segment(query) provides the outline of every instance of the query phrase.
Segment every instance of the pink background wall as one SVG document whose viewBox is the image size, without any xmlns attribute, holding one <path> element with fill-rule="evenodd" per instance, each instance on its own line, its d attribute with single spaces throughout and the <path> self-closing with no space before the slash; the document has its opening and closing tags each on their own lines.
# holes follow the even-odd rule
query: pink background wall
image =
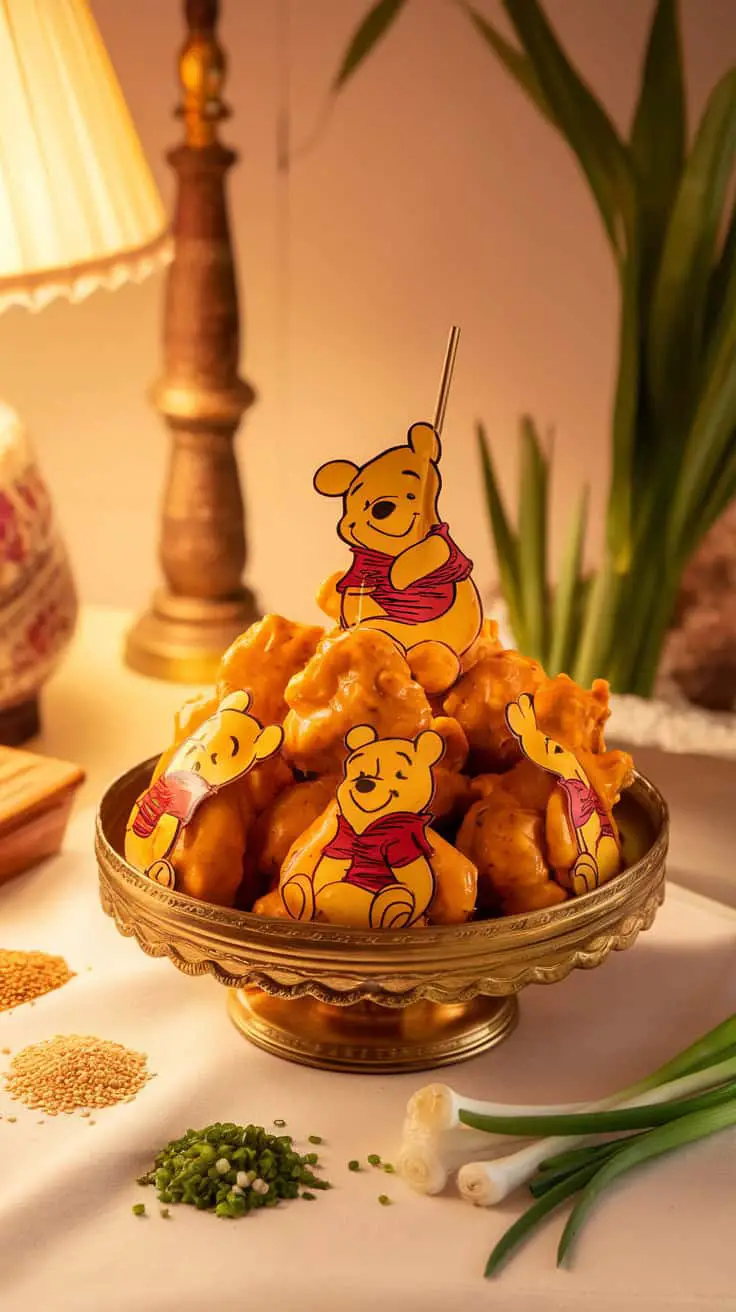
<svg viewBox="0 0 736 1312">
<path fill-rule="evenodd" d="M 487 422 L 507 488 L 515 489 L 517 418 L 525 408 L 556 431 L 555 543 L 564 521 L 570 490 L 583 476 L 595 481 L 599 509 L 607 472 L 607 432 L 616 336 L 616 294 L 612 266 L 596 213 L 569 153 L 511 83 L 468 24 L 444 0 L 413 0 L 387 42 L 351 85 L 313 149 L 295 163 L 288 195 L 276 173 L 276 117 L 284 86 L 280 21 L 291 9 L 291 120 L 296 145 L 311 135 L 342 48 L 366 4 L 362 0 L 223 0 L 221 32 L 230 56 L 228 98 L 234 112 L 224 137 L 242 153 L 232 178 L 231 202 L 244 314 L 243 369 L 260 393 L 238 439 L 250 513 L 250 576 L 267 608 L 307 618 L 316 582 L 343 561 L 334 539 L 335 508 L 310 490 L 312 469 L 335 454 L 359 458 L 401 438 L 410 421 L 431 415 L 449 323 L 459 322 L 463 336 L 445 434 L 445 512 L 486 586 L 495 573 L 480 498 L 473 434 L 476 415 Z M 90 601 L 139 607 L 154 583 L 156 517 L 167 449 L 166 430 L 147 404 L 146 389 L 158 372 L 162 283 L 157 279 L 113 294 L 98 293 L 82 306 L 54 305 L 35 318 L 15 309 L 0 321 L 0 391 L 28 420 L 69 539 L 83 596 Z M 93 7 L 165 198 L 172 194 L 163 152 L 176 142 L 174 56 L 183 34 L 178 0 L 94 0 Z M 631 114 L 651 4 L 641 0 L 547 0 L 549 13 L 574 59 L 624 129 Z M 699 109 L 712 82 L 736 57 L 735 0 L 681 0 L 692 108 Z M 497 0 L 478 0 L 486 14 L 501 23 Z"/>
</svg>

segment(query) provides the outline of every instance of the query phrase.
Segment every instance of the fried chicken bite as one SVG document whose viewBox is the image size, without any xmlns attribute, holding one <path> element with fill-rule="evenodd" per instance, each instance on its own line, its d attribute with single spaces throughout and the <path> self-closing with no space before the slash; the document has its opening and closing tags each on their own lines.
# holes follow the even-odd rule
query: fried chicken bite
<svg viewBox="0 0 736 1312">
<path fill-rule="evenodd" d="M 460 924 L 466 922 L 475 910 L 477 894 L 478 872 L 471 860 L 430 828 L 427 835 L 432 852 L 431 863 L 435 878 L 435 893 L 428 910 L 428 924 Z"/>
<path fill-rule="evenodd" d="M 425 691 L 429 697 L 440 697 L 456 682 L 458 669 L 458 659 L 454 651 L 444 643 L 427 641 L 419 644 L 407 653 L 407 658 L 413 677 Z"/>
<path fill-rule="evenodd" d="M 297 768 L 308 774 L 338 773 L 347 754 L 344 741 L 349 728 L 363 724 L 372 725 L 380 736 L 414 738 L 431 724 L 432 712 L 424 690 L 412 679 L 407 662 L 392 639 L 378 630 L 357 627 L 324 639 L 305 667 L 290 680 L 285 692 L 285 699 L 290 709 L 284 721 L 286 755 Z"/>
<path fill-rule="evenodd" d="M 431 723 L 431 728 L 440 734 L 445 744 L 445 750 L 441 759 L 442 767 L 449 771 L 462 771 L 467 761 L 469 750 L 468 741 L 464 731 L 458 721 L 448 716 L 439 716 L 434 718 Z"/>
<path fill-rule="evenodd" d="M 195 812 L 188 825 L 182 827 L 170 858 L 175 871 L 177 891 L 221 906 L 230 907 L 234 906 L 243 875 L 248 830 L 254 815 L 241 781 L 235 781 L 207 799 Z"/>
<path fill-rule="evenodd" d="M 292 846 L 308 829 L 334 799 L 339 777 L 334 775 L 292 784 L 257 817 L 250 835 L 248 857 L 257 875 L 269 890 L 277 884 L 280 870 Z"/>
<path fill-rule="evenodd" d="M 518 744 L 508 728 L 505 717 L 506 706 L 525 692 L 534 695 L 545 679 L 544 671 L 539 663 L 512 650 L 501 650 L 481 657 L 459 680 L 444 701 L 445 714 L 458 720 L 467 737 L 474 768 L 479 772 L 507 769 L 521 756 Z"/>
<path fill-rule="evenodd" d="M 223 657 L 220 666 L 217 695 L 220 699 L 232 691 L 247 689 L 252 695 L 251 712 L 262 724 L 281 723 L 289 710 L 284 698 L 285 689 L 292 676 L 302 669 L 313 655 L 325 632 L 321 627 L 303 625 L 271 613 L 242 633 L 232 644 Z"/>
<path fill-rule="evenodd" d="M 472 803 L 471 781 L 466 774 L 458 774 L 453 770 L 443 770 L 441 765 L 434 768 L 434 795 L 429 808 L 444 838 L 453 836 L 453 828 L 457 826 Z"/>
<path fill-rule="evenodd" d="M 461 674 L 465 674 L 481 660 L 502 650 L 502 645 L 498 637 L 498 623 L 493 619 L 485 618 L 480 633 L 474 642 L 461 658 Z"/>
<path fill-rule="evenodd" d="M 509 790 L 500 787 L 492 789 L 487 797 L 476 802 L 466 815 L 457 837 L 457 847 L 476 865 L 478 872 L 478 910 L 481 915 L 515 914 L 552 906 L 566 900 L 567 894 L 551 877 L 545 854 L 544 817 L 537 811 L 524 809 Z"/>
<path fill-rule="evenodd" d="M 252 908 L 254 914 L 264 917 L 279 919 L 290 919 L 289 914 L 284 904 L 279 887 L 278 886 L 256 900 Z"/>
<path fill-rule="evenodd" d="M 595 679 L 590 690 L 584 689 L 564 673 L 552 678 L 546 678 L 535 692 L 534 705 L 537 723 L 549 737 L 576 753 L 581 749 L 596 754 L 605 752 L 604 727 L 611 714 L 609 704 L 609 684 L 603 679 Z"/>
<path fill-rule="evenodd" d="M 522 808 L 543 813 L 555 784 L 555 777 L 528 760 L 522 759 L 509 770 L 502 774 L 486 774 L 475 776 L 470 783 L 470 789 L 473 800 L 486 798 L 499 789 L 503 790 L 514 798 Z"/>
<path fill-rule="evenodd" d="M 634 764 L 633 759 L 628 752 L 617 750 L 605 751 L 594 753 L 580 749 L 576 754 L 593 787 L 609 811 L 613 809 L 619 801 L 622 793 L 632 782 L 634 774 Z"/>
</svg>

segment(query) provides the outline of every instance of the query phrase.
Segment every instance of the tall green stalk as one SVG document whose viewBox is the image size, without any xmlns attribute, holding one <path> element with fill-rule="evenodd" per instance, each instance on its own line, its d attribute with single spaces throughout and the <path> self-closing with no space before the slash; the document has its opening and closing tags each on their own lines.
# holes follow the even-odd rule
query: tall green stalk
<svg viewBox="0 0 736 1312">
<path fill-rule="evenodd" d="M 479 426 L 479 443 L 489 518 L 502 588 L 517 644 L 555 673 L 564 668 L 585 684 L 595 676 L 607 677 L 616 691 L 651 695 L 684 568 L 693 552 L 736 493 L 736 206 L 732 187 L 736 165 L 736 68 L 729 69 L 712 89 L 699 122 L 689 132 L 678 0 L 655 0 L 639 92 L 630 131 L 624 138 L 565 52 L 538 0 L 500 0 L 516 37 L 511 43 L 467 0 L 448 0 L 552 129 L 565 139 L 587 182 L 611 250 L 620 291 L 617 380 L 611 422 L 611 468 L 602 559 L 593 577 L 585 571 L 586 491 L 571 521 L 561 562 L 551 562 L 547 539 L 551 468 L 529 417 L 521 421 L 521 497 L 515 519 L 507 513 L 488 438 Z M 369 8 L 351 41 L 331 90 L 341 91 L 413 0 L 380 0 Z"/>
</svg>

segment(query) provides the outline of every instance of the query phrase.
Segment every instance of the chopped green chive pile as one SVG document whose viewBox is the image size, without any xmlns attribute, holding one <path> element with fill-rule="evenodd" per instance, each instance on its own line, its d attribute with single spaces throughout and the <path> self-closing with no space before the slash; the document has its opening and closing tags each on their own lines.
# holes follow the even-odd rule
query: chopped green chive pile
<svg viewBox="0 0 736 1312">
<path fill-rule="evenodd" d="M 367 1158 L 367 1162 L 372 1166 L 376 1166 L 376 1167 L 381 1165 L 381 1159 L 379 1155 L 375 1154 L 370 1154 Z"/>
<path fill-rule="evenodd" d="M 330 1189 L 330 1183 L 314 1175 L 311 1167 L 318 1164 L 317 1153 L 302 1156 L 294 1149 L 291 1137 L 270 1135 L 263 1127 L 218 1123 L 197 1131 L 189 1129 L 182 1138 L 171 1142 L 157 1154 L 152 1169 L 138 1180 L 139 1185 L 153 1185 L 162 1204 L 185 1203 L 223 1218 L 239 1218 L 258 1208 L 276 1206 L 280 1201 L 299 1198 L 312 1201 L 316 1195 L 308 1191 Z M 142 1215 L 146 1212 L 143 1203 L 133 1206 L 134 1215 Z"/>
</svg>

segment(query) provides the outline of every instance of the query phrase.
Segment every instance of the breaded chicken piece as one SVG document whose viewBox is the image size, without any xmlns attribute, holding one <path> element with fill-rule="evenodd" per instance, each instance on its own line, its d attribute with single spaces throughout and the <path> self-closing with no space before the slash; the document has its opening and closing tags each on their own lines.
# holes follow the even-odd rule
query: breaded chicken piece
<svg viewBox="0 0 736 1312">
<path fill-rule="evenodd" d="M 256 873 L 270 889 L 277 883 L 280 870 L 292 846 L 324 811 L 334 799 L 340 776 L 334 775 L 292 784 L 267 808 L 258 817 L 251 832 L 249 844 L 249 859 Z"/>
<path fill-rule="evenodd" d="M 474 642 L 461 658 L 461 674 L 466 673 L 481 660 L 488 656 L 496 654 L 502 650 L 502 645 L 498 637 L 498 624 L 494 619 L 486 618 L 483 623 L 480 633 Z"/>
<path fill-rule="evenodd" d="M 307 664 L 324 635 L 324 630 L 316 626 L 305 626 L 271 613 L 242 633 L 232 644 L 223 657 L 220 666 L 217 693 L 219 699 L 236 690 L 248 690 L 252 697 L 250 713 L 263 724 L 281 723 L 289 710 L 283 697 L 289 680 Z"/>
<path fill-rule="evenodd" d="M 511 650 L 503 650 L 484 656 L 463 675 L 443 702 L 445 714 L 456 719 L 464 730 L 469 743 L 474 766 L 479 772 L 505 769 L 517 761 L 520 755 L 518 744 L 508 728 L 505 717 L 506 706 L 525 692 L 534 695 L 545 679 L 544 671 L 539 663 Z"/>
<path fill-rule="evenodd" d="M 476 865 L 478 872 L 478 909 L 481 914 L 515 914 L 555 905 L 567 899 L 567 894 L 551 877 L 545 854 L 544 817 L 538 811 L 525 809 L 508 790 L 498 788 L 492 790 L 487 797 L 476 802 L 466 815 L 457 837 L 457 847 Z"/>
<path fill-rule="evenodd" d="M 445 750 L 441 760 L 442 768 L 449 771 L 461 771 L 466 764 L 469 752 L 468 741 L 464 731 L 458 721 L 448 716 L 439 716 L 432 719 L 431 728 L 440 734 L 445 744 Z"/>
<path fill-rule="evenodd" d="M 425 693 L 412 678 L 407 662 L 392 639 L 378 630 L 353 628 L 323 640 L 304 669 L 293 677 L 286 688 L 285 699 L 290 709 L 284 721 L 285 754 L 297 768 L 308 774 L 338 773 L 347 754 L 344 740 L 349 728 L 363 724 L 372 725 L 380 736 L 414 738 L 431 724 L 432 712 Z"/>
<path fill-rule="evenodd" d="M 598 754 L 605 751 L 604 727 L 611 714 L 609 704 L 609 684 L 603 679 L 595 679 L 590 690 L 584 689 L 564 673 L 552 678 L 545 679 L 535 693 L 534 706 L 537 723 L 550 738 L 577 754 L 580 749 L 590 753 Z"/>
<path fill-rule="evenodd" d="M 248 831 L 252 820 L 252 812 L 243 788 L 239 788 L 237 781 L 209 798 L 197 809 L 188 825 L 182 827 L 170 858 L 176 874 L 176 891 L 220 906 L 233 907 L 243 876 Z"/>
<path fill-rule="evenodd" d="M 478 873 L 474 863 L 451 844 L 430 828 L 427 835 L 432 852 L 431 863 L 435 878 L 435 893 L 428 910 L 428 924 L 461 924 L 468 920 L 475 910 L 477 895 Z"/>
</svg>

